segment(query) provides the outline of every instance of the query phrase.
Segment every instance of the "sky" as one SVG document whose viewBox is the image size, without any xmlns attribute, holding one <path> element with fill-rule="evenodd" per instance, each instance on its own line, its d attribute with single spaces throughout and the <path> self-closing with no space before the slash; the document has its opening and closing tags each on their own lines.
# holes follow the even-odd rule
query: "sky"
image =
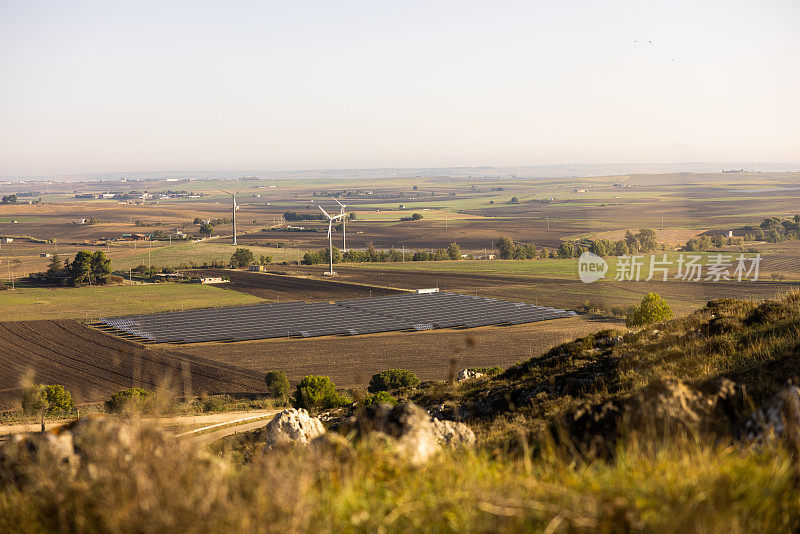
<svg viewBox="0 0 800 534">
<path fill-rule="evenodd" d="M 543 1 L 235 1 L 0 1 L 0 176 L 28 176 L 130 171 L 245 169 L 279 170 L 333 168 L 548 165 L 570 163 L 721 161 L 800 162 L 800 4 L 797 0 Z"/>
</svg>

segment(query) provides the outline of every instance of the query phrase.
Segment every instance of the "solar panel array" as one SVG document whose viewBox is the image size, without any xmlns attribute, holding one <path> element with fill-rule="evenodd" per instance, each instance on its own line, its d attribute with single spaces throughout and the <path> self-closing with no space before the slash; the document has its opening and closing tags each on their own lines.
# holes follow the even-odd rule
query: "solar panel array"
<svg viewBox="0 0 800 534">
<path fill-rule="evenodd" d="M 520 324 L 574 316 L 575 312 L 558 309 L 446 292 L 424 294 L 407 294 L 347 300 L 330 303 L 308 303 L 304 302 L 274 303 L 183 311 L 100 319 L 98 326 L 110 329 L 116 333 L 142 341 L 161 343 L 185 343 L 215 341 L 238 341 L 284 337 L 309 337 L 331 335 L 353 335 L 382 332 L 441 328 L 470 327 L 505 324 Z"/>
</svg>

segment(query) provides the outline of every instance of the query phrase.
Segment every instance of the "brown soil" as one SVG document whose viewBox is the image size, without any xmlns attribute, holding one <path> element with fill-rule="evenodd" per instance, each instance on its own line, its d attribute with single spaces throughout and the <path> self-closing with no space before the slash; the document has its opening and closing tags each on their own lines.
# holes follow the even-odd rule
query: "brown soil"
<svg viewBox="0 0 800 534">
<path fill-rule="evenodd" d="M 186 353 L 222 362 L 234 362 L 238 365 L 263 372 L 270 370 L 284 370 L 294 382 L 310 374 L 329 375 L 338 386 L 366 385 L 373 373 L 392 368 L 405 368 L 414 371 L 422 380 L 447 379 L 452 371 L 475 366 L 508 366 L 541 354 L 553 346 L 585 334 L 607 328 L 620 328 L 620 323 L 585 316 L 516 326 L 494 326 L 460 330 L 438 330 L 410 333 L 384 333 L 371 335 L 296 339 L 279 339 L 232 343 L 209 343 L 184 345 L 179 349 Z"/>
<path fill-rule="evenodd" d="M 111 394 L 128 387 L 141 387 L 152 390 L 163 384 L 180 394 L 185 392 L 214 394 L 219 393 L 240 394 L 262 392 L 263 374 L 236 366 L 161 348 L 154 349 L 109 336 L 71 320 L 0 322 L 0 365 L 4 369 L 0 376 L 0 408 L 6 409 L 18 406 L 20 382 L 25 374 L 31 372 L 37 382 L 64 385 L 71 393 L 78 404 L 107 400 Z"/>
</svg>

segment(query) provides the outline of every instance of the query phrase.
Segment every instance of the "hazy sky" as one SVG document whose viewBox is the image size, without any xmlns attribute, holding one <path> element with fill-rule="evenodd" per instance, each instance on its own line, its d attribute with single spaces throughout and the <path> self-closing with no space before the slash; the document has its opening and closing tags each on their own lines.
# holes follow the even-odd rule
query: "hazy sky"
<svg viewBox="0 0 800 534">
<path fill-rule="evenodd" d="M 539 1 L 235 1 L 0 1 L 0 175 L 26 175 L 112 171 L 323 168 L 687 161 L 800 161 L 800 4 L 797 0 Z"/>
</svg>

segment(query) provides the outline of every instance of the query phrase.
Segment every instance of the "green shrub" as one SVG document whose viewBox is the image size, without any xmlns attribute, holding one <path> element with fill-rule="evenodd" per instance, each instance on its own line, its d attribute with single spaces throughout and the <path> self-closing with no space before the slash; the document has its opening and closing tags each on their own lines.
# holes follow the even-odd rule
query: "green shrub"
<svg viewBox="0 0 800 534">
<path fill-rule="evenodd" d="M 413 386 L 419 383 L 419 379 L 412 371 L 404 369 L 391 369 L 373 375 L 370 381 L 368 389 L 369 393 L 375 393 L 379 391 L 386 391 Z"/>
<path fill-rule="evenodd" d="M 312 412 L 320 410 L 338 407 L 348 404 L 350 400 L 336 392 L 335 385 L 328 376 L 311 375 L 303 378 L 296 388 L 294 396 L 294 406 L 297 408 L 304 408 Z"/>
<path fill-rule="evenodd" d="M 105 403 L 107 411 L 114 413 L 139 413 L 143 414 L 148 413 L 152 413 L 155 405 L 155 395 L 153 392 L 139 388 L 129 388 L 118 392 L 112 395 L 110 399 Z"/>
<path fill-rule="evenodd" d="M 204 400 L 202 407 L 203 412 L 222 412 L 230 409 L 233 399 L 228 395 L 217 395 L 215 396 L 211 396 Z"/>
<path fill-rule="evenodd" d="M 374 404 L 381 404 L 383 403 L 395 405 L 398 402 L 396 398 L 386 391 L 380 391 L 373 394 L 368 395 L 363 399 L 362 404 L 365 406 L 370 406 Z"/>
<path fill-rule="evenodd" d="M 290 386 L 287 376 L 284 371 L 271 371 L 266 374 L 265 380 L 268 393 L 271 397 L 284 401 L 288 398 Z"/>
<path fill-rule="evenodd" d="M 644 298 L 638 308 L 634 309 L 632 313 L 628 315 L 626 322 L 627 327 L 640 327 L 670 319 L 674 315 L 671 309 L 662 296 L 655 293 L 648 293 Z"/>
</svg>

